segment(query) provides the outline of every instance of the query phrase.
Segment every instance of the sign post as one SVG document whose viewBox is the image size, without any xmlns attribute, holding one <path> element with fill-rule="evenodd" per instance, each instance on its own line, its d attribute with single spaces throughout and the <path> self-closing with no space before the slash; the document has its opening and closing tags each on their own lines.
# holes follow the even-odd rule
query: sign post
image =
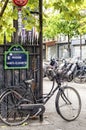
<svg viewBox="0 0 86 130">
<path fill-rule="evenodd" d="M 21 36 L 22 28 L 22 15 L 21 8 L 27 4 L 28 2 L 28 0 L 13 0 L 13 2 L 18 8 L 18 35 Z"/>
</svg>

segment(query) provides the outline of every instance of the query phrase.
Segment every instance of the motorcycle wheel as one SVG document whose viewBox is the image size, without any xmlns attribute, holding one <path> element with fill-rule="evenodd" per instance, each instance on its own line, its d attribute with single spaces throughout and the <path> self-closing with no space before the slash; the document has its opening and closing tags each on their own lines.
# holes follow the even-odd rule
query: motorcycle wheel
<svg viewBox="0 0 86 130">
<path fill-rule="evenodd" d="M 68 82 L 71 82 L 73 79 L 73 75 L 71 74 L 67 79 Z"/>
<path fill-rule="evenodd" d="M 53 72 L 51 71 L 48 72 L 50 73 L 46 76 L 48 77 L 50 81 L 53 81 Z"/>
</svg>

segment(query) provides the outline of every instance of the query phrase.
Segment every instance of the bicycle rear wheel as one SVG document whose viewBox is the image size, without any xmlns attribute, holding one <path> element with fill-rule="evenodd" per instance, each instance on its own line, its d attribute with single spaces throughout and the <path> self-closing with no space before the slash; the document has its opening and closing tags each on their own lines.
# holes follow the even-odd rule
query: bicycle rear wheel
<svg viewBox="0 0 86 130">
<path fill-rule="evenodd" d="M 19 125 L 23 123 L 29 118 L 30 114 L 30 112 L 25 110 L 19 109 L 19 107 L 22 103 L 22 105 L 25 104 L 31 103 L 31 101 L 27 100 L 23 100 L 22 96 L 17 92 L 14 90 L 9 90 L 11 91 L 7 91 L 1 98 L 0 101 L 1 109 L 0 113 L 0 117 L 3 122 L 8 125 L 13 126 Z"/>
<path fill-rule="evenodd" d="M 64 120 L 68 121 L 72 121 L 76 119 L 79 115 L 81 110 L 81 99 L 79 93 L 73 88 L 68 86 L 64 86 L 66 87 L 61 88 L 57 94 L 55 102 L 57 112 Z"/>
</svg>

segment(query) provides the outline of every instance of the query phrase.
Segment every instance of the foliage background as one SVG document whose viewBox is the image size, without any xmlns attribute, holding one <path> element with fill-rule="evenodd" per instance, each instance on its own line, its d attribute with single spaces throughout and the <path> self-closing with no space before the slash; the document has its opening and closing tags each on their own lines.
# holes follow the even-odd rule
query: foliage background
<svg viewBox="0 0 86 130">
<path fill-rule="evenodd" d="M 86 34 L 86 13 L 83 13 L 84 9 L 86 12 L 86 0 L 49 0 L 43 0 L 43 37 L 46 38 L 52 38 L 56 37 L 60 34 L 69 35 L 69 39 L 70 38 L 75 35 L 81 35 Z M 18 18 L 18 11 L 14 4 L 13 4 L 12 0 L 4 0 L 0 0 L 0 44 L 4 44 L 3 43 L 4 32 L 6 35 L 8 43 L 11 39 L 11 35 L 15 32 L 17 31 L 16 28 L 13 27 L 13 20 L 17 20 Z M 22 21 L 26 30 L 31 30 L 33 26 L 37 27 L 38 30 L 39 28 L 39 19 L 37 15 L 33 14 L 31 14 L 31 11 L 35 11 L 38 12 L 39 10 L 39 0 L 29 0 L 27 4 L 27 5 L 22 8 Z M 1 12 L 3 7 L 6 2 L 7 1 L 8 1 L 8 3 L 3 13 L 3 15 L 1 15 Z M 80 11 L 82 11 L 82 14 L 80 14 Z"/>
</svg>

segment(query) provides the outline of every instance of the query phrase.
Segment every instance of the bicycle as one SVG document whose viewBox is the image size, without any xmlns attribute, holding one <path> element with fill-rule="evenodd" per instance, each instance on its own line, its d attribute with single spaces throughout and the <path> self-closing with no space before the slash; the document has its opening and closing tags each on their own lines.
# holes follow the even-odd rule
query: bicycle
<svg viewBox="0 0 86 130">
<path fill-rule="evenodd" d="M 53 96 L 56 91 L 57 91 L 57 93 L 55 101 L 55 105 L 57 113 L 65 120 L 68 121 L 72 121 L 76 119 L 79 115 L 81 110 L 81 100 L 80 96 L 78 92 L 75 88 L 67 86 L 68 85 L 62 86 L 61 81 L 62 83 L 62 81 L 61 77 L 62 73 L 56 73 L 54 72 L 52 84 L 52 87 L 48 94 L 43 94 L 41 98 L 40 99 L 36 99 L 36 98 L 33 91 L 32 86 L 34 82 L 34 79 L 29 80 L 25 80 L 24 82 L 25 86 L 24 85 L 19 85 L 16 89 L 15 87 L 6 89 L 1 95 L 0 98 L 0 106 L 5 106 L 4 108 L 5 110 L 3 111 L 7 111 L 6 115 L 3 115 L 2 111 L 0 111 L 0 118 L 4 123 L 8 125 L 13 126 L 19 125 L 23 123 L 28 119 L 32 117 L 34 117 L 42 115 L 45 111 L 45 105 L 49 99 Z M 22 95 L 20 91 L 17 91 L 17 88 L 22 88 L 22 86 L 23 86 L 23 93 Z M 57 83 L 56 87 L 55 84 L 55 83 Z M 28 93 L 29 91 L 29 95 Z M 28 95 L 28 99 L 27 97 Z"/>
</svg>

